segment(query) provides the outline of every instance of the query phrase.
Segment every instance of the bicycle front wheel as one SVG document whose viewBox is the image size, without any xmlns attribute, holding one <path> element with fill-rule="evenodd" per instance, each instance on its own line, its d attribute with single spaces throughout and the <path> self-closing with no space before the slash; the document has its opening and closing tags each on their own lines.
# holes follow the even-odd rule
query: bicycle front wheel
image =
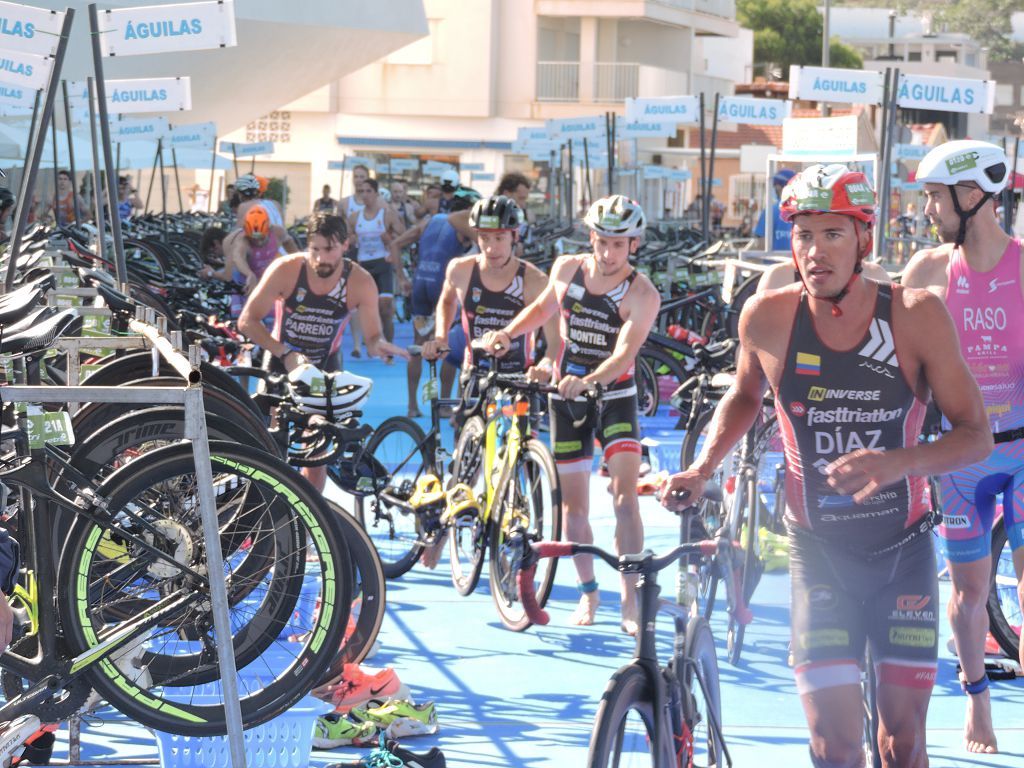
<svg viewBox="0 0 1024 768">
<path fill-rule="evenodd" d="M 491 594 L 503 624 L 514 631 L 522 631 L 532 625 L 519 599 L 517 579 L 519 564 L 507 541 L 512 532 L 520 528 L 542 540 L 556 541 L 561 539 L 562 527 L 560 492 L 554 463 L 547 446 L 534 438 L 526 442 L 523 452 L 504 489 L 499 488 L 494 516 L 491 520 L 491 535 L 489 569 Z M 539 605 L 544 606 L 551 592 L 556 570 L 557 558 L 545 558 L 538 563 L 534 579 L 535 594 Z"/>
<path fill-rule="evenodd" d="M 321 678 L 340 646 L 351 602 L 351 565 L 342 532 L 311 486 L 277 458 L 243 446 L 214 441 L 210 442 L 214 497 L 219 524 L 232 637 L 218 637 L 213 627 L 208 564 L 199 510 L 199 491 L 191 445 L 171 446 L 148 453 L 111 475 L 96 492 L 107 506 L 88 510 L 94 518 L 81 517 L 72 529 L 60 563 L 60 613 L 68 643 L 92 686 L 116 708 L 145 725 L 172 733 L 215 735 L 226 732 L 218 660 L 223 648 L 233 651 L 239 671 L 237 682 L 243 723 L 247 728 L 271 719 L 299 700 Z M 148 606 L 133 615 L 124 616 L 124 604 Z"/>
<path fill-rule="evenodd" d="M 1016 659 L 1018 655 L 1023 622 L 1017 590 L 1017 578 L 1004 520 L 1001 516 L 993 525 L 992 536 L 992 572 L 987 607 L 990 630 L 1003 652 L 1011 659 Z"/>
<path fill-rule="evenodd" d="M 417 561 L 423 550 L 422 526 L 417 515 L 402 508 L 390 505 L 379 496 L 365 498 L 362 505 L 363 525 L 378 551 L 386 578 L 397 578 L 409 571 Z M 433 458 L 427 448 L 426 435 L 417 423 L 405 417 L 393 417 L 384 421 L 369 437 L 365 450 L 390 476 L 389 487 L 396 490 L 406 483 L 411 488 L 420 476 L 431 470 Z"/>
<path fill-rule="evenodd" d="M 465 514 L 450 521 L 448 530 L 450 567 L 453 586 L 460 595 L 467 596 L 475 590 L 479 582 L 487 545 L 487 522 L 482 514 Z M 478 415 L 467 420 L 460 431 L 456 447 L 452 472 L 452 482 L 465 484 L 471 488 L 478 502 L 486 505 L 486 491 L 483 474 L 485 470 L 484 451 L 485 423 Z"/>
<path fill-rule="evenodd" d="M 654 768 L 675 764 L 666 742 L 666 728 L 657 726 L 657 714 L 654 710 L 654 689 L 645 671 L 637 665 L 628 665 L 618 670 L 610 680 L 599 705 L 591 738 L 587 764 L 588 768 L 622 768 L 648 766 Z"/>
<path fill-rule="evenodd" d="M 686 629 L 683 657 L 677 657 L 674 662 L 677 676 L 683 691 L 682 700 L 685 726 L 692 740 L 692 766 L 722 766 L 723 750 L 721 735 L 721 699 L 719 674 L 713 634 L 708 624 L 703 618 L 695 617 L 690 619 Z"/>
</svg>

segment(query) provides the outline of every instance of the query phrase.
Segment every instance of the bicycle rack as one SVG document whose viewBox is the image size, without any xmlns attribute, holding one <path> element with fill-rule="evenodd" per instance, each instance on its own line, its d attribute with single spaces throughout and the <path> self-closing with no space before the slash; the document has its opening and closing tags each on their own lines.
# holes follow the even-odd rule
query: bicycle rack
<svg viewBox="0 0 1024 768">
<path fill-rule="evenodd" d="M 0 386 L 0 397 L 12 402 L 75 404 L 86 402 L 160 404 L 184 405 L 186 438 L 192 443 L 195 460 L 200 512 L 204 531 L 204 540 L 211 573 L 223 573 L 224 567 L 219 540 L 200 366 L 201 359 L 199 347 L 190 345 L 187 359 L 165 335 L 166 323 L 154 324 L 155 314 L 152 309 L 138 307 L 136 314 L 148 317 L 152 321 L 132 320 L 130 328 L 140 335 L 136 337 L 89 337 L 61 340 L 56 346 L 64 351 L 76 353 L 83 347 L 134 348 L 149 346 L 154 350 L 154 365 L 159 354 L 184 378 L 184 389 L 156 387 L 35 386 L 20 385 Z M 246 766 L 234 654 L 219 654 L 219 661 L 228 739 L 233 767 L 242 768 Z M 226 586 L 223 580 L 210 579 L 214 631 L 221 637 L 231 637 Z M 75 739 L 70 748 L 68 765 L 149 764 L 158 763 L 155 759 L 136 759 L 80 762 L 79 722 L 75 722 L 72 731 Z M 69 382 L 73 368 L 76 382 L 79 374 L 78 354 L 69 354 Z M 95 289 L 71 289 L 79 296 L 84 291 Z M 180 346 L 180 335 L 175 341 Z"/>
</svg>

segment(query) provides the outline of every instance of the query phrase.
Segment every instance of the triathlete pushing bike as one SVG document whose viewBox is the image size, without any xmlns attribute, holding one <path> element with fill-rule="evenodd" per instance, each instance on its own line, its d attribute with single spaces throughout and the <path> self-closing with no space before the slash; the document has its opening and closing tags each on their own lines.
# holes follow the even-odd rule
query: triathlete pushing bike
<svg viewBox="0 0 1024 768">
<path fill-rule="evenodd" d="M 637 485 L 641 455 L 636 384 L 633 374 L 635 360 L 657 316 L 661 298 L 651 282 L 628 262 L 640 245 L 647 219 L 638 204 L 618 194 L 595 201 L 583 220 L 590 229 L 591 253 L 561 257 L 554 265 L 545 291 L 504 328 L 484 337 L 485 343 L 493 352 L 508 348 L 514 337 L 535 330 L 552 317 L 559 316 L 558 334 L 546 332 L 552 354 L 558 353 L 554 371 L 560 394 L 551 396 L 550 406 L 552 451 L 556 462 L 566 519 L 566 538 L 577 543 L 593 543 L 593 534 L 589 520 L 589 494 L 595 435 L 601 443 L 611 480 L 612 502 L 616 518 L 615 541 L 618 554 L 640 553 L 643 543 L 643 526 L 640 518 Z M 570 621 L 581 626 L 592 624 L 600 599 L 591 555 L 575 556 L 581 600 Z M 636 576 L 621 575 L 622 629 L 633 636 L 637 633 Z M 574 426 L 583 405 L 570 402 L 597 383 L 605 387 L 600 405 L 581 427 Z"/>
<path fill-rule="evenodd" d="M 675 491 L 700 495 L 709 476 L 757 418 L 766 386 L 773 388 L 786 457 L 786 520 L 789 530 L 792 591 L 792 640 L 797 684 L 811 731 L 811 762 L 817 768 L 863 765 L 863 705 L 858 664 L 869 641 L 878 676 L 879 742 L 885 766 L 926 767 L 925 721 L 936 670 L 938 627 L 938 591 L 931 537 L 926 475 L 954 470 L 987 455 L 992 444 L 979 391 L 955 346 L 955 330 L 942 304 L 926 291 L 877 284 L 861 277 L 861 262 L 870 252 L 876 199 L 864 176 L 839 165 L 815 165 L 795 177 L 783 191 L 782 215 L 793 224 L 792 249 L 801 284 L 757 294 L 745 305 L 740 320 L 740 346 L 735 383 L 717 408 L 702 454 L 690 468 L 672 477 L 661 495 L 664 504 L 673 505 Z M 916 444 L 930 392 L 954 427 L 936 443 Z"/>
</svg>

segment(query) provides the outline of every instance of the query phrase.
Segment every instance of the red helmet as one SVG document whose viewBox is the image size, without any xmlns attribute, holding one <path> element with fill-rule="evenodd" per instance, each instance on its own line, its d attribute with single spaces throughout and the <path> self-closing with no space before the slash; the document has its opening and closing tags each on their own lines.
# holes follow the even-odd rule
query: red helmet
<svg viewBox="0 0 1024 768">
<path fill-rule="evenodd" d="M 269 237 L 271 225 L 267 211 L 260 204 L 256 204 L 247 211 L 245 216 L 243 226 L 246 237 L 264 239 Z"/>
<path fill-rule="evenodd" d="M 870 226 L 875 222 L 876 197 L 864 173 L 851 171 L 844 165 L 838 164 L 824 165 L 816 164 L 807 168 L 791 179 L 782 192 L 780 204 L 780 217 L 787 222 L 791 222 L 795 216 L 805 213 L 832 213 L 854 217 Z"/>
</svg>

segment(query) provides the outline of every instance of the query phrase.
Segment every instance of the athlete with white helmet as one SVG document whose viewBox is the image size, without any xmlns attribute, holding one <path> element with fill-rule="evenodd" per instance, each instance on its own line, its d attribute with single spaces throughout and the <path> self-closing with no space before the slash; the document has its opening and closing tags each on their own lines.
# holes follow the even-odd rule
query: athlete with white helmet
<svg viewBox="0 0 1024 768">
<path fill-rule="evenodd" d="M 510 349 L 513 339 L 537 329 L 556 313 L 560 315 L 558 339 L 550 339 L 548 354 L 555 355 L 554 372 L 560 394 L 550 399 L 551 438 L 566 516 L 566 540 L 591 543 L 594 536 L 589 521 L 589 496 L 595 434 L 601 444 L 611 479 L 612 502 L 616 517 L 615 542 L 619 554 L 641 552 L 644 543 L 636 489 L 641 455 L 634 362 L 657 316 L 661 298 L 650 280 L 632 267 L 629 260 L 639 247 L 646 224 L 644 212 L 638 204 L 618 194 L 595 201 L 583 219 L 590 230 L 592 253 L 564 256 L 554 263 L 545 291 L 502 330 L 485 335 L 485 342 L 493 352 Z M 577 556 L 575 560 L 581 599 L 571 621 L 580 625 L 592 624 L 600 600 L 591 556 Z M 630 634 L 638 633 L 635 576 L 621 577 L 622 629 Z M 583 414 L 584 404 L 572 401 L 597 383 L 605 388 L 602 400 L 580 428 L 573 425 Z"/>
<path fill-rule="evenodd" d="M 984 461 L 940 478 L 944 521 L 938 532 L 950 569 L 953 592 L 948 612 L 968 694 L 965 739 L 968 751 L 993 753 L 997 750 L 984 662 L 984 648 L 988 622 L 986 608 L 991 574 L 990 531 L 999 497 L 1018 582 L 1018 596 L 1024 608 L 1024 338 L 1024 252 L 1021 242 L 1002 231 L 995 213 L 995 197 L 1004 189 L 1011 169 L 1001 148 L 982 141 L 952 141 L 932 149 L 919 164 L 917 180 L 925 183 L 926 214 L 937 228 L 943 245 L 916 253 L 903 275 L 904 285 L 927 288 L 945 301 L 958 331 L 960 349 L 981 389 L 990 427 L 997 445 Z M 1024 664 L 1024 645 L 1018 651 Z"/>
<path fill-rule="evenodd" d="M 792 251 L 801 281 L 787 287 L 754 295 L 744 306 L 739 322 L 740 342 L 735 382 L 718 405 L 702 452 L 692 466 L 671 478 L 661 494 L 666 506 L 686 505 L 677 496 L 699 497 L 707 480 L 760 414 L 766 387 L 773 389 L 786 458 L 786 522 L 789 534 L 792 593 L 792 641 L 797 685 L 811 730 L 811 763 L 818 768 L 852 768 L 863 765 L 863 702 L 859 665 L 869 642 L 878 678 L 879 743 L 884 765 L 917 768 L 928 765 L 924 728 L 937 666 L 938 590 L 927 500 L 927 475 L 959 468 L 987 454 L 992 445 L 978 389 L 955 347 L 955 331 L 943 305 L 927 292 L 862 279 L 861 263 L 871 251 L 876 198 L 864 175 L 840 165 L 814 165 L 795 176 L 783 191 L 780 214 L 793 224 Z M 929 395 L 942 407 L 954 428 L 936 442 L 916 443 Z"/>
</svg>

